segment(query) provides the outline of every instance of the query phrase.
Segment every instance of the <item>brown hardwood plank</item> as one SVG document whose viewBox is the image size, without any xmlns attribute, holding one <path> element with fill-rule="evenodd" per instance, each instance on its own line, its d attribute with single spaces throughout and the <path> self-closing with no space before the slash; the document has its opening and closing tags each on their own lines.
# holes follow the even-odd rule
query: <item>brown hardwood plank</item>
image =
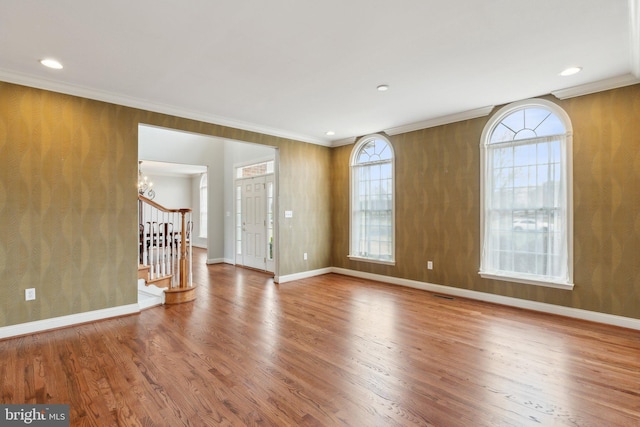
<svg viewBox="0 0 640 427">
<path fill-rule="evenodd" d="M 434 297 L 432 293 L 331 274 L 279 285 L 267 274 L 226 265 L 205 266 L 206 253 L 198 250 L 194 271 L 197 299 L 190 303 L 152 308 L 136 315 L 0 341 L 0 403 L 70 403 L 73 426 L 212 426 L 216 425 L 323 426 L 408 426 L 640 426 L 640 332 L 458 298 L 449 300 Z"/>
</svg>

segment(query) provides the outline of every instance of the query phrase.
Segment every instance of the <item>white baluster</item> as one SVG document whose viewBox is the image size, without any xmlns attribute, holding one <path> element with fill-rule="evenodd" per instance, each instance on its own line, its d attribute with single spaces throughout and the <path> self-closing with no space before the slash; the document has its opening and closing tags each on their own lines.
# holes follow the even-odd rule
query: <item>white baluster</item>
<svg viewBox="0 0 640 427">
<path fill-rule="evenodd" d="M 172 262 L 171 245 L 171 241 L 173 238 L 173 234 L 171 218 L 171 214 L 167 212 L 166 235 L 165 239 L 166 253 L 166 267 L 167 269 L 166 274 L 171 276 L 172 272 Z"/>
<path fill-rule="evenodd" d="M 162 218 L 163 222 L 159 223 L 159 237 L 158 244 L 162 246 L 161 255 L 161 273 L 163 277 L 167 275 L 166 271 L 165 246 L 166 232 L 165 225 L 166 227 L 165 218 L 166 213 L 162 212 Z M 160 252 L 160 247 L 159 250 Z"/>
<path fill-rule="evenodd" d="M 153 237 L 152 241 L 153 249 L 153 257 L 154 261 L 155 277 L 158 278 L 160 277 L 160 265 L 158 249 L 158 238 L 159 240 L 158 232 L 158 228 L 159 210 L 154 208 L 155 214 L 155 220 L 152 225 L 153 225 Z"/>
</svg>

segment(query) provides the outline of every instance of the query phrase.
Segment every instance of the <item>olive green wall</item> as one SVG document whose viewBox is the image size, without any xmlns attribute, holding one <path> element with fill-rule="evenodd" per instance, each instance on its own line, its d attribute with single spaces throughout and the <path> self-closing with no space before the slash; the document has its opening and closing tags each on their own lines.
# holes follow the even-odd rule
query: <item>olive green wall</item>
<svg viewBox="0 0 640 427">
<path fill-rule="evenodd" d="M 140 123 L 273 146 L 279 148 L 280 242 L 280 276 L 330 266 L 330 249 L 329 148 L 241 130 L 0 82 L 0 327 L 137 303 L 137 194 L 135 185 L 137 178 L 137 130 Z M 24 289 L 36 287 L 37 300 L 24 301 Z M 283 220 L 283 209 L 294 210 L 294 218 Z M 302 260 L 302 250 L 310 253 L 308 262 Z"/>
<path fill-rule="evenodd" d="M 347 258 L 349 241 L 349 158 L 353 145 L 332 149 L 332 265 L 338 267 L 576 308 L 640 319 L 640 85 L 628 87 L 561 101 L 553 97 L 546 97 L 565 109 L 573 123 L 574 241 L 574 289 L 570 291 L 484 279 L 478 275 L 480 254 L 479 146 L 481 133 L 489 117 L 465 121 L 390 137 L 396 156 L 396 266 L 389 266 L 352 261 Z M 426 260 L 434 260 L 434 270 L 426 270 Z"/>
</svg>

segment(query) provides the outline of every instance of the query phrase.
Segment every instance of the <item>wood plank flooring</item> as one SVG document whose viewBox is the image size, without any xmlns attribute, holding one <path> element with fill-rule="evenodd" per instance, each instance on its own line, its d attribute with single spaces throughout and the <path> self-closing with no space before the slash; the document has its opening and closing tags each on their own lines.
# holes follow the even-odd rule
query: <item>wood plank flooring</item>
<svg viewBox="0 0 640 427">
<path fill-rule="evenodd" d="M 461 299 L 444 299 L 427 292 L 330 274 L 277 286 L 268 275 L 227 265 L 205 266 L 205 253 L 198 251 L 194 279 L 198 285 L 196 302 L 152 308 L 136 315 L 0 341 L 0 403 L 69 403 L 73 426 L 444 426 L 640 426 L 640 332 Z"/>
</svg>

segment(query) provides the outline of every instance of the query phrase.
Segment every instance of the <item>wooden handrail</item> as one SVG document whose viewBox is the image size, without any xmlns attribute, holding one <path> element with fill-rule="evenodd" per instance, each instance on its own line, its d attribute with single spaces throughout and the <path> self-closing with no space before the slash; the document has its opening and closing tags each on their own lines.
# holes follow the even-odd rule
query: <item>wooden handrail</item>
<svg viewBox="0 0 640 427">
<path fill-rule="evenodd" d="M 139 222 L 141 226 L 140 261 L 145 265 L 146 261 L 150 259 L 152 279 L 159 277 L 169 277 L 173 274 L 172 284 L 177 278 L 179 289 L 186 289 L 191 288 L 191 272 L 190 229 L 191 219 L 187 223 L 186 216 L 192 213 L 191 208 L 169 209 L 139 194 Z M 174 234 L 173 229 L 168 237 L 168 225 L 174 222 L 164 222 L 164 231 L 153 232 L 154 225 L 162 225 L 164 221 L 170 220 L 172 216 L 180 224 L 179 237 Z M 145 220 L 144 204 L 151 208 L 149 220 Z M 179 242 L 179 249 L 178 254 L 171 249 L 174 242 Z M 153 246 L 154 242 L 159 242 L 154 250 L 147 253 L 146 249 L 149 245 Z M 158 217 L 156 212 L 156 221 L 153 220 L 153 210 L 167 217 L 163 219 Z M 149 233 L 145 232 L 145 224 L 149 226 Z M 152 243 L 147 244 L 143 239 L 147 239 Z M 175 258 L 177 265 L 173 263 Z M 161 248 L 163 253 L 158 252 Z M 189 238 L 189 249 L 187 242 Z"/>
<path fill-rule="evenodd" d="M 157 209 L 167 213 L 183 213 L 192 212 L 192 209 L 186 208 L 174 209 L 170 209 L 163 206 L 139 194 L 138 198 L 139 200 L 149 204 L 150 205 Z"/>
</svg>

